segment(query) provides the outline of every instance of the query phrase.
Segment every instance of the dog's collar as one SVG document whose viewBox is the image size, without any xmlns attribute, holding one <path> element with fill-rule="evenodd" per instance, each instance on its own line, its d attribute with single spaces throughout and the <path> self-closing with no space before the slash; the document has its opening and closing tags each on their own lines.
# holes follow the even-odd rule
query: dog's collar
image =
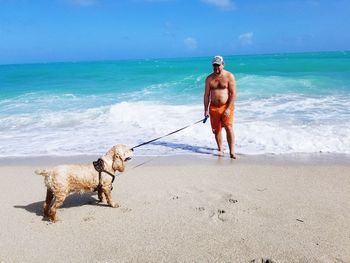
<svg viewBox="0 0 350 263">
<path fill-rule="evenodd" d="M 104 169 L 104 160 L 101 158 L 100 157 L 97 161 L 93 161 L 93 165 L 95 169 L 99 174 L 99 187 L 101 184 L 101 176 L 102 172 L 104 172 L 108 174 L 112 177 L 112 183 L 113 183 L 115 179 L 115 175 L 109 172 Z"/>
</svg>

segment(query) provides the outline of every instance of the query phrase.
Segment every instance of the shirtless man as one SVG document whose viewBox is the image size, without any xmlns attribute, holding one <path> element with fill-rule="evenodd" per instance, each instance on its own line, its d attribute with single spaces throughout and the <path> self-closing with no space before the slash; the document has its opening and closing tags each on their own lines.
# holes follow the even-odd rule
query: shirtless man
<svg viewBox="0 0 350 263">
<path fill-rule="evenodd" d="M 204 105 L 204 116 L 210 116 L 212 130 L 215 135 L 216 142 L 218 147 L 218 152 L 219 156 L 223 156 L 222 136 L 221 132 L 223 126 L 226 131 L 226 136 L 229 148 L 231 158 L 236 159 L 234 148 L 235 139 L 232 125 L 233 121 L 234 109 L 236 97 L 236 83 L 233 74 L 228 71 L 224 70 L 224 61 L 222 56 L 215 56 L 212 61 L 213 69 L 213 73 L 208 76 L 205 82 Z"/>
</svg>

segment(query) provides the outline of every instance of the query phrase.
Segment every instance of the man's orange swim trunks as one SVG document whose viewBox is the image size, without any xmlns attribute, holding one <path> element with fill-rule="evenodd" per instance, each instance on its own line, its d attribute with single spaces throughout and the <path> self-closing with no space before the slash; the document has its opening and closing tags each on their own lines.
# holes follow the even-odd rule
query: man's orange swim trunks
<svg viewBox="0 0 350 263">
<path fill-rule="evenodd" d="M 232 105 L 231 104 L 230 109 L 229 116 L 224 116 L 224 111 L 225 111 L 227 107 L 226 105 L 218 106 L 210 105 L 209 110 L 211 125 L 213 133 L 215 134 L 220 131 L 223 127 L 232 125 L 233 121 L 234 111 L 234 106 Z"/>
</svg>

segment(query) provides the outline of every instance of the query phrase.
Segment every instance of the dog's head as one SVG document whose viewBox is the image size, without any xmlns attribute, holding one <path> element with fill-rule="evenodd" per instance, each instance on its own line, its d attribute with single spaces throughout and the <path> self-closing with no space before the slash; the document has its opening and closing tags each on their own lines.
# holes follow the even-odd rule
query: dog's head
<svg viewBox="0 0 350 263">
<path fill-rule="evenodd" d="M 133 155 L 133 151 L 125 145 L 119 144 L 118 144 L 114 146 L 105 154 L 111 159 L 112 159 L 112 169 L 115 171 L 123 172 L 125 168 L 125 162 L 129 160 L 130 160 Z"/>
</svg>

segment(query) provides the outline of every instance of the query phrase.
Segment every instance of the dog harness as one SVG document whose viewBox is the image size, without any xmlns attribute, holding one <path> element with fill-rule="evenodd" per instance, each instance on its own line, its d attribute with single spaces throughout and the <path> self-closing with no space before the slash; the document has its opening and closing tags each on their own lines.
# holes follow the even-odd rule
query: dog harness
<svg viewBox="0 0 350 263">
<path fill-rule="evenodd" d="M 112 177 L 112 183 L 111 181 L 112 185 L 115 179 L 115 175 L 109 172 L 104 169 L 104 163 L 103 159 L 99 158 L 97 161 L 93 161 L 93 164 L 95 169 L 99 174 L 99 183 L 95 191 L 99 190 L 102 186 L 101 182 L 101 178 L 102 172 L 104 172 L 108 174 Z M 112 187 L 110 188 L 112 188 L 111 190 L 114 188 Z"/>
</svg>

